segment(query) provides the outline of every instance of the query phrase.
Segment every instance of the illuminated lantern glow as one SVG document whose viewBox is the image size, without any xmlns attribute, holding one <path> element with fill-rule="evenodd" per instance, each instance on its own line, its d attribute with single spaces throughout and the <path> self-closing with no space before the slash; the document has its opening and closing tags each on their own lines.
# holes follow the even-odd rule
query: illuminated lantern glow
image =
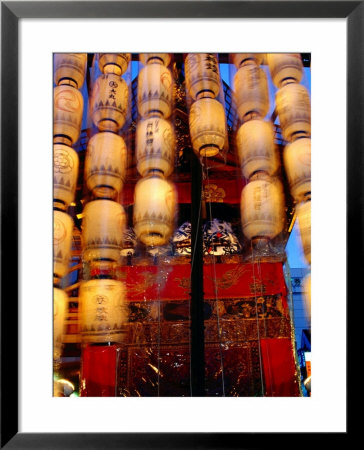
<svg viewBox="0 0 364 450">
<path fill-rule="evenodd" d="M 242 229 L 245 236 L 249 239 L 254 241 L 261 240 L 268 240 L 273 238 L 282 231 L 284 222 L 284 209 L 282 188 L 278 182 L 273 182 L 266 178 L 261 179 L 255 179 L 251 181 L 243 188 L 241 196 L 241 213 Z"/>
<path fill-rule="evenodd" d="M 138 108 L 140 115 L 144 118 L 153 115 L 158 115 L 167 119 L 171 114 L 172 109 L 173 89 L 171 72 L 164 66 L 160 64 L 147 64 L 140 72 L 138 78 L 138 91 L 137 89 Z"/>
<path fill-rule="evenodd" d="M 96 134 L 89 140 L 85 162 L 85 178 L 89 190 L 92 191 L 95 197 L 109 198 L 113 198 L 121 192 L 125 180 L 127 160 L 127 149 L 123 138 L 116 134 L 111 132 L 101 132 Z"/>
<path fill-rule="evenodd" d="M 92 119 L 94 123 L 99 129 L 101 131 L 111 131 L 116 132 L 125 124 L 127 112 L 128 100 L 128 87 L 126 81 L 119 77 L 119 76 L 112 73 L 107 73 L 98 77 L 93 88 L 90 104 L 91 108 Z"/>
<path fill-rule="evenodd" d="M 120 76 L 126 72 L 129 63 L 131 59 L 131 54 L 127 53 L 99 53 L 99 67 L 101 71 L 105 74 L 114 74 L 120 77 Z"/>
<path fill-rule="evenodd" d="M 123 244 L 123 235 L 125 227 L 126 219 L 125 213 L 123 207 L 118 203 L 110 200 L 102 199 L 97 199 L 86 204 L 83 212 L 82 231 L 83 259 L 85 261 L 101 260 L 118 261 Z"/>
<path fill-rule="evenodd" d="M 177 194 L 174 185 L 158 175 L 154 174 L 138 180 L 135 189 L 133 217 L 134 223 L 134 228 L 137 238 L 147 246 L 161 246 L 167 243 L 173 232 L 176 212 Z"/>
<path fill-rule="evenodd" d="M 310 273 L 304 278 L 303 282 L 304 300 L 305 309 L 306 313 L 310 318 L 311 314 L 311 273 Z"/>
<path fill-rule="evenodd" d="M 278 160 L 274 142 L 274 130 L 271 122 L 259 119 L 255 119 L 246 122 L 239 128 L 236 139 L 237 149 L 243 176 L 248 179 L 256 172 L 263 171 L 271 175 L 278 169 Z"/>
<path fill-rule="evenodd" d="M 128 318 L 126 300 L 126 291 L 124 283 L 120 281 L 109 279 L 95 279 L 81 282 L 79 293 L 80 329 L 81 338 L 84 343 L 111 342 L 123 342 L 126 337 L 126 333 L 125 324 Z"/>
<path fill-rule="evenodd" d="M 62 211 L 54 210 L 53 221 L 54 228 L 53 237 L 54 272 L 57 277 L 61 278 L 68 274 L 69 267 L 69 263 L 71 255 L 73 224 L 73 220 L 69 215 Z"/>
<path fill-rule="evenodd" d="M 276 94 L 276 107 L 281 126 L 283 138 L 289 142 L 298 137 L 309 137 L 311 134 L 311 110 L 309 93 L 305 87 L 296 83 L 289 83 L 278 90 Z"/>
<path fill-rule="evenodd" d="M 267 60 L 270 72 L 273 82 L 275 86 L 280 87 L 289 80 L 289 81 L 298 83 L 301 81 L 303 72 L 303 65 L 302 60 L 300 54 L 278 53 L 272 54 L 267 54 Z"/>
<path fill-rule="evenodd" d="M 258 65 L 262 64 L 264 56 L 264 54 L 260 53 L 234 53 L 232 56 L 232 61 L 235 66 L 239 69 L 241 67 L 245 65 L 252 64 Z"/>
<path fill-rule="evenodd" d="M 192 104 L 189 116 L 189 123 L 191 139 L 194 151 L 199 155 L 208 157 L 215 156 L 224 146 L 226 136 L 225 115 L 224 109 L 220 102 L 211 98 L 201 98 Z"/>
<path fill-rule="evenodd" d="M 56 201 L 63 203 L 66 207 L 74 201 L 77 184 L 79 161 L 78 155 L 75 150 L 68 146 L 63 144 L 54 144 L 53 149 L 53 159 L 54 163 L 53 166 L 54 177 L 53 189 L 53 196 Z"/>
<path fill-rule="evenodd" d="M 301 240 L 304 254 L 306 261 L 311 265 L 311 200 L 299 203 L 296 207 L 296 211 Z"/>
<path fill-rule="evenodd" d="M 139 54 L 139 60 L 143 65 L 158 63 L 156 64 L 161 64 L 167 67 L 170 63 L 171 59 L 171 54 L 169 53 L 143 53 Z"/>
<path fill-rule="evenodd" d="M 69 85 L 80 90 L 84 82 L 86 68 L 87 62 L 87 53 L 67 53 L 69 54 L 61 53 L 55 53 L 54 56 L 54 81 L 56 85 Z"/>
<path fill-rule="evenodd" d="M 300 138 L 286 146 L 284 150 L 284 164 L 290 186 L 291 193 L 297 202 L 302 201 L 311 191 L 311 139 L 307 138 Z"/>
<path fill-rule="evenodd" d="M 216 54 L 202 53 L 190 53 L 186 56 L 185 63 L 186 85 L 189 93 L 194 100 L 204 97 L 208 97 L 215 98 L 218 94 L 220 90 L 220 76 L 218 60 Z"/>
<path fill-rule="evenodd" d="M 170 122 L 158 117 L 152 117 L 138 122 L 136 133 L 136 150 L 137 170 L 142 176 L 146 176 L 151 171 L 160 171 L 166 177 L 172 173 L 174 167 L 175 151 L 175 137 L 173 128 Z"/>
<path fill-rule="evenodd" d="M 235 94 L 235 98 L 238 114 L 241 120 L 246 120 L 252 116 L 258 115 L 259 117 L 264 118 L 267 114 L 269 110 L 269 99 L 267 78 L 265 72 L 257 65 L 243 65 L 237 72 L 234 78 Z"/>
<path fill-rule="evenodd" d="M 53 129 L 54 141 L 56 143 L 64 143 L 68 145 L 71 145 L 76 143 L 79 137 L 82 122 L 83 106 L 83 97 L 79 90 L 68 85 L 62 85 L 54 88 L 54 125 Z"/>
<path fill-rule="evenodd" d="M 65 330 L 65 322 L 66 316 L 68 309 L 68 303 L 69 299 L 65 291 L 54 287 L 53 292 L 53 359 L 56 360 L 61 357 L 62 346 L 63 342 L 63 337 Z"/>
</svg>

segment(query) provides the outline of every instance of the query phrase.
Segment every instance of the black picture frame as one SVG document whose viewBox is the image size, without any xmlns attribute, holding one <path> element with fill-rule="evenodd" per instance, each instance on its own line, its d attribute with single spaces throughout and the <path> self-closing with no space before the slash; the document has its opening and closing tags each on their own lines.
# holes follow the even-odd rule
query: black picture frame
<svg viewBox="0 0 364 450">
<path fill-rule="evenodd" d="M 140 1 L 88 2 L 6 1 L 1 3 L 1 317 L 1 448 L 18 449 L 101 449 L 113 448 L 130 449 L 153 448 L 157 449 L 170 448 L 260 448 L 280 442 L 281 434 L 233 433 L 70 433 L 63 434 L 47 433 L 18 433 L 18 393 L 16 387 L 18 383 L 18 324 L 8 318 L 18 317 L 18 188 L 18 68 L 18 21 L 22 18 L 175 18 L 346 18 L 347 22 L 347 273 L 347 302 L 354 294 L 356 283 L 363 275 L 363 264 L 355 256 L 363 247 L 363 209 L 364 97 L 364 1 L 192 1 Z M 295 433 L 285 435 L 285 441 L 297 446 L 300 438 Z M 349 436 L 349 409 L 347 432 L 334 435 L 338 444 Z M 327 440 L 327 436 L 315 433 L 315 445 Z M 13 337 L 9 343 L 9 333 Z"/>
</svg>

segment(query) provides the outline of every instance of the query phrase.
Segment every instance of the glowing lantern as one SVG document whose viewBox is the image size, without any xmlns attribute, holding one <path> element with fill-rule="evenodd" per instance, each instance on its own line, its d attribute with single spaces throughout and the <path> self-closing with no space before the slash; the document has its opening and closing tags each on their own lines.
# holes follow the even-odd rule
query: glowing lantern
<svg viewBox="0 0 364 450">
<path fill-rule="evenodd" d="M 117 132 L 124 124 L 126 120 L 128 100 L 128 87 L 126 82 L 121 78 L 119 76 L 112 73 L 108 73 L 98 77 L 93 88 L 91 102 L 90 101 L 92 118 L 94 123 L 99 129 L 101 131 L 110 131 Z"/>
<path fill-rule="evenodd" d="M 289 83 L 277 91 L 276 96 L 276 107 L 280 122 L 281 125 L 283 138 L 287 141 L 291 141 L 300 136 L 310 136 L 311 132 L 311 122 L 310 99 L 308 92 L 304 86 L 296 83 Z"/>
<path fill-rule="evenodd" d="M 86 68 L 87 62 L 87 53 L 67 53 L 69 54 L 61 53 L 56 53 L 54 56 L 54 81 L 56 85 L 70 85 L 75 88 L 80 89 L 84 82 Z"/>
<path fill-rule="evenodd" d="M 86 204 L 83 212 L 84 214 L 82 225 L 83 259 L 86 261 L 105 259 L 112 261 L 118 261 L 123 243 L 123 236 L 126 220 L 125 212 L 120 204 L 111 200 L 97 199 Z"/>
<path fill-rule="evenodd" d="M 125 336 L 124 326 L 128 318 L 126 300 L 126 295 L 124 283 L 116 280 L 108 279 L 94 279 L 81 283 L 79 293 L 80 331 L 83 342 L 120 342 L 124 340 Z"/>
<path fill-rule="evenodd" d="M 217 56 L 213 54 L 203 53 L 190 53 L 186 56 L 185 63 L 186 85 L 189 93 L 195 101 L 197 98 L 207 97 L 215 98 L 218 94 L 220 89 L 220 76 Z"/>
<path fill-rule="evenodd" d="M 305 257 L 308 263 L 311 264 L 311 201 L 305 201 L 307 202 L 299 203 L 296 207 L 296 211 L 300 233 L 302 245 Z"/>
<path fill-rule="evenodd" d="M 253 64 L 259 65 L 262 64 L 264 54 L 256 53 L 247 53 L 249 54 L 243 53 L 234 53 L 232 56 L 232 60 L 234 64 L 238 69 L 244 65 Z"/>
<path fill-rule="evenodd" d="M 126 72 L 129 63 L 131 59 L 131 54 L 127 53 L 99 53 L 99 67 L 101 71 L 105 74 L 114 74 L 120 77 L 120 76 Z"/>
<path fill-rule="evenodd" d="M 53 292 L 53 351 L 53 359 L 56 360 L 60 358 L 62 349 L 63 338 L 65 326 L 65 321 L 68 308 L 68 298 L 67 294 L 62 290 L 54 287 Z"/>
<path fill-rule="evenodd" d="M 302 60 L 300 54 L 278 53 L 274 54 L 267 54 L 267 61 L 269 66 L 270 72 L 273 82 L 277 87 L 281 87 L 283 83 L 286 83 L 289 79 L 289 81 L 299 83 L 302 78 L 303 68 Z"/>
<path fill-rule="evenodd" d="M 54 229 L 53 238 L 54 271 L 55 276 L 61 278 L 68 274 L 69 267 L 69 263 L 71 255 L 72 238 L 73 228 L 73 220 L 69 215 L 61 211 L 55 210 L 53 218 Z"/>
<path fill-rule="evenodd" d="M 305 196 L 311 192 L 311 139 L 307 138 L 301 138 L 286 146 L 284 150 L 284 163 L 292 195 L 296 201 L 302 201 L 305 197 Z"/>
<path fill-rule="evenodd" d="M 225 114 L 223 106 L 217 100 L 209 98 L 202 98 L 194 102 L 190 110 L 189 119 L 190 134 L 193 147 L 197 155 L 210 157 L 216 155 L 224 146 L 226 134 L 225 119 Z"/>
<path fill-rule="evenodd" d="M 145 64 L 157 63 L 162 64 L 167 67 L 169 64 L 171 60 L 171 55 L 168 53 L 142 53 L 140 54 L 139 55 L 139 59 L 142 64 L 147 65 Z"/>
<path fill-rule="evenodd" d="M 264 71 L 259 66 L 253 65 L 245 65 L 240 68 L 235 75 L 234 79 L 235 93 L 235 98 L 237 106 L 238 114 L 241 120 L 246 120 L 246 117 L 252 115 L 257 115 L 263 118 L 267 115 L 269 108 L 269 99 L 267 78 Z"/>
<path fill-rule="evenodd" d="M 165 119 L 169 117 L 171 113 L 173 93 L 171 72 L 164 66 L 160 64 L 147 64 L 140 72 L 138 78 L 138 108 L 139 112 L 142 117 L 147 117 L 150 115 L 159 115 L 164 117 Z"/>
<path fill-rule="evenodd" d="M 55 200 L 61 202 L 67 207 L 74 199 L 77 184 L 79 161 L 78 154 L 70 147 L 63 144 L 54 144 L 53 149 L 54 167 L 53 165 L 54 177 L 54 187 L 53 196 Z"/>
<path fill-rule="evenodd" d="M 281 187 L 278 182 L 271 182 L 269 179 L 263 178 L 251 181 L 243 188 L 241 196 L 241 217 L 243 233 L 247 238 L 255 241 L 260 239 L 267 240 L 273 238 L 282 231 L 283 227 L 284 214 L 283 205 L 283 195 Z"/>
<path fill-rule="evenodd" d="M 83 106 L 83 97 L 79 90 L 67 85 L 62 85 L 54 88 L 54 126 L 53 130 L 54 140 L 55 143 L 64 143 L 70 145 L 74 144 L 78 139 L 80 132 L 82 122 Z"/>
<path fill-rule="evenodd" d="M 310 273 L 304 278 L 303 282 L 304 300 L 305 309 L 308 316 L 311 316 L 311 273 Z"/>
<path fill-rule="evenodd" d="M 160 246 L 166 244 L 171 236 L 173 231 L 176 211 L 177 195 L 174 185 L 158 175 L 153 174 L 138 181 L 135 190 L 133 219 L 135 232 L 139 240 L 148 246 Z"/>
<path fill-rule="evenodd" d="M 87 186 L 93 193 L 96 197 L 109 198 L 114 198 L 122 189 L 125 178 L 126 170 L 127 150 L 123 138 L 116 134 L 111 132 L 101 132 L 96 134 L 89 140 L 85 163 L 85 178 L 87 182 Z"/>
<path fill-rule="evenodd" d="M 257 171 L 265 171 L 268 175 L 272 175 L 276 170 L 278 166 L 278 161 L 274 143 L 274 130 L 271 122 L 258 119 L 254 119 L 246 122 L 239 128 L 236 139 L 239 159 L 244 177 L 248 179 Z"/>
<path fill-rule="evenodd" d="M 151 171 L 160 171 L 166 177 L 172 173 L 174 167 L 175 149 L 175 138 L 173 129 L 170 122 L 158 117 L 152 117 L 147 119 L 139 121 L 136 133 L 136 151 L 137 169 L 142 176 L 146 175 Z"/>
</svg>

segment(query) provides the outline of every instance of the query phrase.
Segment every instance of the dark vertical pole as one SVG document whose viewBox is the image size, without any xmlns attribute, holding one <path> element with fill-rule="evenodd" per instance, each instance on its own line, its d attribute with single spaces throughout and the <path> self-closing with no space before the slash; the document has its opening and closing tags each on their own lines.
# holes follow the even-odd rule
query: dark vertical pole
<svg viewBox="0 0 364 450">
<path fill-rule="evenodd" d="M 192 155 L 191 160 L 191 173 L 192 177 L 191 188 L 191 247 L 192 251 L 191 272 L 191 374 L 192 396 L 205 396 L 205 381 L 204 334 L 203 297 L 203 252 L 202 229 L 201 201 L 202 185 L 202 176 L 201 165 L 195 154 L 191 151 Z"/>
</svg>

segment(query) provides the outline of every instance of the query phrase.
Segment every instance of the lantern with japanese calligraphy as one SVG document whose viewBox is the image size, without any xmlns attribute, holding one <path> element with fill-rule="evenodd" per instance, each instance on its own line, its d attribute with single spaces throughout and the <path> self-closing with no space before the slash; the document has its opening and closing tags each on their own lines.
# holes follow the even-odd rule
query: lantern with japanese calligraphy
<svg viewBox="0 0 364 450">
<path fill-rule="evenodd" d="M 280 183 L 276 181 L 272 182 L 268 177 L 256 178 L 251 181 L 243 188 L 241 196 L 241 217 L 243 233 L 249 239 L 254 241 L 263 240 L 268 240 L 273 238 L 282 231 L 284 222 L 283 195 L 282 189 Z"/>
<path fill-rule="evenodd" d="M 82 341 L 87 343 L 123 342 L 126 337 L 126 331 L 124 327 L 128 317 L 126 301 L 126 292 L 124 284 L 120 281 L 109 279 L 95 279 L 83 282 L 82 281 L 79 292 L 80 330 Z"/>
<path fill-rule="evenodd" d="M 147 64 L 152 64 L 156 63 L 158 64 L 162 64 L 167 67 L 171 61 L 171 57 L 170 53 L 140 53 L 139 56 L 139 60 L 142 64 L 146 65 Z"/>
<path fill-rule="evenodd" d="M 301 240 L 304 254 L 308 264 L 311 264 L 311 200 L 299 203 L 296 207 L 296 211 Z"/>
<path fill-rule="evenodd" d="M 87 60 L 87 53 L 55 53 L 54 56 L 54 81 L 56 85 L 69 85 L 80 90 L 84 82 Z"/>
<path fill-rule="evenodd" d="M 267 77 L 264 71 L 258 66 L 250 64 L 251 65 L 243 65 L 237 72 L 234 77 L 235 97 L 239 117 L 243 121 L 255 116 L 258 116 L 263 118 L 267 115 L 269 108 L 269 101 Z"/>
<path fill-rule="evenodd" d="M 287 145 L 284 150 L 284 164 L 290 186 L 291 193 L 296 201 L 302 201 L 311 191 L 311 139 L 307 138 L 300 138 Z"/>
<path fill-rule="evenodd" d="M 83 255 L 84 261 L 88 261 L 104 259 L 112 261 L 118 261 L 123 243 L 123 236 L 126 220 L 124 209 L 119 203 L 110 200 L 102 199 L 97 199 L 86 204 L 83 212 L 82 233 Z"/>
<path fill-rule="evenodd" d="M 53 269 L 55 277 L 61 278 L 68 274 L 69 267 L 69 263 L 71 255 L 73 224 L 73 220 L 69 215 L 62 211 L 54 210 L 53 221 L 54 226 L 53 241 L 54 271 Z"/>
<path fill-rule="evenodd" d="M 125 178 L 126 170 L 127 150 L 123 138 L 116 134 L 111 132 L 101 132 L 96 134 L 89 140 L 85 163 L 85 178 L 87 182 L 87 186 L 93 193 L 95 197 L 106 198 L 114 198 L 122 189 Z"/>
<path fill-rule="evenodd" d="M 310 99 L 307 89 L 302 85 L 295 83 L 290 83 L 285 85 L 276 92 L 276 107 L 281 126 L 283 138 L 287 141 L 291 141 L 298 137 L 309 137 L 311 133 L 311 122 Z"/>
<path fill-rule="evenodd" d="M 144 118 L 152 115 L 156 115 L 168 118 L 171 114 L 173 94 L 172 78 L 171 73 L 168 68 L 160 64 L 147 64 L 140 72 L 138 78 L 138 108 L 140 115 Z"/>
<path fill-rule="evenodd" d="M 166 177 L 172 173 L 174 167 L 175 147 L 175 138 L 173 129 L 170 122 L 158 117 L 150 117 L 150 118 L 139 121 L 136 133 L 136 153 L 137 167 L 138 171 L 142 176 L 146 176 L 151 171 L 159 171 Z"/>
<path fill-rule="evenodd" d="M 274 142 L 274 130 L 271 122 L 258 119 L 254 119 L 246 122 L 239 128 L 236 139 L 238 154 L 242 171 L 244 177 L 248 179 L 256 172 L 263 171 L 271 175 L 277 170 L 278 164 L 278 160 Z"/>
<path fill-rule="evenodd" d="M 91 102 L 90 102 L 92 118 L 94 123 L 99 129 L 101 131 L 110 131 L 117 132 L 124 124 L 126 120 L 128 100 L 128 87 L 126 82 L 116 74 L 108 73 L 98 77 L 93 88 Z"/>
<path fill-rule="evenodd" d="M 189 123 L 191 139 L 194 151 L 199 155 L 209 157 L 216 155 L 224 146 L 226 134 L 225 114 L 223 106 L 217 100 L 210 98 L 201 98 L 192 104 L 189 116 Z"/>
<path fill-rule="evenodd" d="M 54 185 L 53 197 L 55 202 L 63 204 L 65 209 L 74 199 L 77 184 L 79 160 L 78 154 L 69 146 L 62 144 L 54 144 L 53 149 L 53 158 L 54 162 L 53 166 L 54 178 Z"/>
<path fill-rule="evenodd" d="M 66 316 L 68 309 L 68 302 L 69 300 L 66 292 L 58 288 L 54 288 L 53 291 L 53 359 L 56 360 L 60 358 L 62 349 L 63 337 L 65 329 L 65 322 Z"/>
<path fill-rule="evenodd" d="M 120 77 L 120 76 L 126 72 L 129 63 L 131 59 L 131 54 L 127 53 L 99 53 L 99 67 L 101 71 L 105 74 L 110 74 L 108 73 L 114 74 Z"/>
<path fill-rule="evenodd" d="M 176 212 L 177 195 L 176 190 L 173 184 L 167 181 L 158 174 L 153 174 L 139 180 L 135 188 L 134 205 L 133 216 L 135 232 L 139 240 L 148 246 L 160 246 L 166 244 L 171 236 L 173 231 Z"/>
<path fill-rule="evenodd" d="M 189 93 L 194 100 L 204 97 L 209 97 L 214 98 L 218 95 L 220 88 L 220 76 L 217 55 L 205 53 L 190 53 L 186 56 L 185 63 L 186 85 Z"/>
<path fill-rule="evenodd" d="M 232 61 L 235 66 L 239 69 L 241 67 L 245 65 L 252 64 L 258 65 L 262 64 L 264 54 L 260 53 L 247 53 L 249 54 L 243 53 L 234 53 L 232 56 Z"/>
<path fill-rule="evenodd" d="M 302 60 L 300 54 L 280 53 L 274 53 L 272 54 L 267 54 L 267 60 L 271 76 L 274 84 L 278 87 L 280 87 L 289 80 L 293 82 L 299 83 L 302 79 L 303 67 Z"/>
<path fill-rule="evenodd" d="M 83 97 L 79 90 L 69 85 L 61 85 L 54 88 L 54 125 L 53 129 L 54 141 L 56 143 L 64 143 L 68 145 L 74 144 L 78 139 L 80 132 L 82 122 L 83 106 Z"/>
</svg>

